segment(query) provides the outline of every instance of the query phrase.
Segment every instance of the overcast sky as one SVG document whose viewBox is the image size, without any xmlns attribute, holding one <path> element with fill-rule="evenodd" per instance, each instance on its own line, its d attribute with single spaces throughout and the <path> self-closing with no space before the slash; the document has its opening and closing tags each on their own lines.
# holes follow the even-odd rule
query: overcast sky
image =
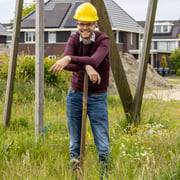
<svg viewBox="0 0 180 180">
<path fill-rule="evenodd" d="M 158 0 L 158 5 L 156 15 L 156 20 L 179 20 L 180 18 L 180 0 Z M 113 0 L 122 8 L 137 21 L 144 20 L 146 19 L 146 14 L 149 0 Z M 0 23 L 9 23 L 11 19 L 15 18 L 14 17 L 15 7 L 16 0 L 0 0 Z M 24 0 L 24 3 L 30 3 L 33 1 L 31 0 Z"/>
</svg>

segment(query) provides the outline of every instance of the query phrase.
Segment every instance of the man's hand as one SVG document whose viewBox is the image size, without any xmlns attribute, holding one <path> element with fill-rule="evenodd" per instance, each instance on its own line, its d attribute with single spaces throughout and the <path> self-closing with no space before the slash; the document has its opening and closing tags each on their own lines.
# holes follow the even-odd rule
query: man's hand
<svg viewBox="0 0 180 180">
<path fill-rule="evenodd" d="M 70 63 L 71 59 L 71 57 L 70 56 L 66 56 L 56 62 L 50 69 L 49 71 L 50 71 L 55 74 L 60 74 L 64 68 L 65 67 Z"/>
<path fill-rule="evenodd" d="M 90 65 L 86 65 L 86 67 L 85 68 L 88 75 L 90 79 L 90 81 L 94 82 L 92 83 L 96 83 L 100 84 L 101 80 L 101 78 L 98 72 Z"/>
</svg>

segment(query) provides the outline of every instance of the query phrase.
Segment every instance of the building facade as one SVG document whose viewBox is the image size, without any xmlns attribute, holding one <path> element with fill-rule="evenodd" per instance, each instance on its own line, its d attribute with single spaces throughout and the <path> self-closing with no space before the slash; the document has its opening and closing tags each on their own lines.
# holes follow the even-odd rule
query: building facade
<svg viewBox="0 0 180 180">
<path fill-rule="evenodd" d="M 7 31 L 6 27 L 2 24 L 0 22 L 0 55 L 8 55 L 10 54 L 9 41 L 10 39 L 11 41 L 11 33 Z"/>
<path fill-rule="evenodd" d="M 160 68 L 161 61 L 163 56 L 165 56 L 168 64 L 167 67 L 171 68 L 171 64 L 168 58 L 168 57 L 171 53 L 173 51 L 176 49 L 180 48 L 180 20 L 176 21 L 156 21 L 154 24 L 154 28 L 152 37 L 152 41 L 151 46 L 149 63 L 155 68 Z M 139 22 L 139 24 L 143 27 L 145 26 L 145 22 Z"/>
<path fill-rule="evenodd" d="M 73 19 L 73 16 L 77 7 L 85 1 L 82 0 L 50 0 L 45 3 L 44 10 L 44 34 L 45 50 L 44 48 L 45 57 L 50 57 L 56 58 L 62 54 L 64 50 L 66 43 L 68 39 L 71 34 L 76 32 L 76 20 Z M 104 0 L 105 4 L 115 37 L 117 45 L 119 51 L 123 52 L 127 52 L 131 49 L 139 49 L 139 42 L 138 44 L 139 37 L 139 32 L 143 33 L 144 29 L 117 4 L 112 0 Z M 25 55 L 35 55 L 35 39 L 36 41 L 35 34 L 35 11 L 33 11 L 24 18 L 22 19 L 21 26 L 20 38 L 19 47 L 19 53 L 23 53 Z"/>
</svg>

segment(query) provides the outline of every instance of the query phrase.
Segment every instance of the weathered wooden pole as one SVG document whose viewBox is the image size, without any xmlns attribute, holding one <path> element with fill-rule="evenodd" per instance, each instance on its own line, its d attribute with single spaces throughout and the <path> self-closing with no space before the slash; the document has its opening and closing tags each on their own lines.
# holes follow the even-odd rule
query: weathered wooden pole
<svg viewBox="0 0 180 180">
<path fill-rule="evenodd" d="M 86 131 L 86 127 L 87 111 L 87 106 L 88 90 L 88 76 L 86 72 L 84 75 L 84 79 L 83 94 L 83 103 L 82 116 L 82 120 L 81 135 L 80 153 L 80 165 L 82 172 L 83 170 L 84 163 L 85 151 L 85 141 Z M 82 174 L 80 174 L 80 179 L 82 179 Z"/>
<path fill-rule="evenodd" d="M 36 54 L 35 73 L 35 135 L 38 136 L 42 130 L 43 126 L 44 118 L 44 0 L 36 0 Z"/>
<path fill-rule="evenodd" d="M 9 125 L 11 116 L 11 112 L 12 102 L 13 96 L 14 84 L 16 69 L 17 60 L 18 48 L 20 34 L 20 30 L 22 13 L 23 4 L 23 0 L 16 0 L 15 14 L 13 30 L 13 38 L 11 46 L 10 57 L 8 73 L 7 85 L 6 90 L 5 104 L 4 111 L 3 122 L 3 126 L 6 127 Z"/>
<path fill-rule="evenodd" d="M 98 24 L 99 29 L 104 32 L 109 36 L 111 43 L 110 55 L 111 57 L 111 67 L 112 71 L 115 81 L 119 95 L 121 99 L 125 114 L 128 119 L 131 118 L 132 112 L 132 103 L 133 101 L 129 85 L 127 79 L 122 63 L 118 50 L 117 45 L 115 41 L 112 29 L 109 19 L 107 11 L 103 0 L 91 0 L 91 2 L 96 8 L 98 12 L 99 19 Z"/>
<path fill-rule="evenodd" d="M 138 79 L 136 87 L 136 90 L 133 105 L 133 118 L 135 122 L 135 124 L 139 124 L 140 118 L 140 114 L 142 102 L 143 95 L 145 82 L 147 70 L 147 68 L 149 57 L 149 53 L 151 45 L 152 34 L 153 30 L 155 17 L 156 13 L 157 4 L 158 0 L 149 0 L 147 15 L 146 19 L 145 30 L 143 41 L 142 50 L 139 66 Z"/>
</svg>

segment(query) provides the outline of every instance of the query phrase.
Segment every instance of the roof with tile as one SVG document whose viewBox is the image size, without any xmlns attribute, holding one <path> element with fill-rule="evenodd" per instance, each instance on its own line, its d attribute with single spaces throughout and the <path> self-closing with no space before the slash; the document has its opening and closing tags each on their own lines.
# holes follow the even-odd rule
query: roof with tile
<svg viewBox="0 0 180 180">
<path fill-rule="evenodd" d="M 4 26 L 0 23 L 0 35 L 3 36 L 10 36 L 10 34 Z"/>
<path fill-rule="evenodd" d="M 76 20 L 73 19 L 73 16 L 78 5 L 86 1 L 82 0 L 49 0 L 49 1 L 45 3 L 44 10 L 44 22 L 45 28 L 56 28 L 61 29 L 72 28 L 76 28 Z M 111 24 L 113 29 L 121 30 L 122 31 L 139 32 L 143 32 L 144 30 L 136 21 L 115 2 L 112 0 L 104 0 Z M 21 23 L 21 28 L 35 28 L 35 11 L 33 11 L 24 18 L 23 19 Z"/>
<path fill-rule="evenodd" d="M 178 36 L 180 33 L 180 20 L 175 21 L 171 20 L 162 20 L 160 21 L 155 21 L 155 24 L 171 24 L 172 28 L 171 28 L 170 32 L 162 33 L 157 33 L 153 32 L 152 38 L 155 39 L 174 39 L 179 38 Z M 143 27 L 145 27 L 145 21 L 139 21 L 138 23 Z"/>
</svg>

